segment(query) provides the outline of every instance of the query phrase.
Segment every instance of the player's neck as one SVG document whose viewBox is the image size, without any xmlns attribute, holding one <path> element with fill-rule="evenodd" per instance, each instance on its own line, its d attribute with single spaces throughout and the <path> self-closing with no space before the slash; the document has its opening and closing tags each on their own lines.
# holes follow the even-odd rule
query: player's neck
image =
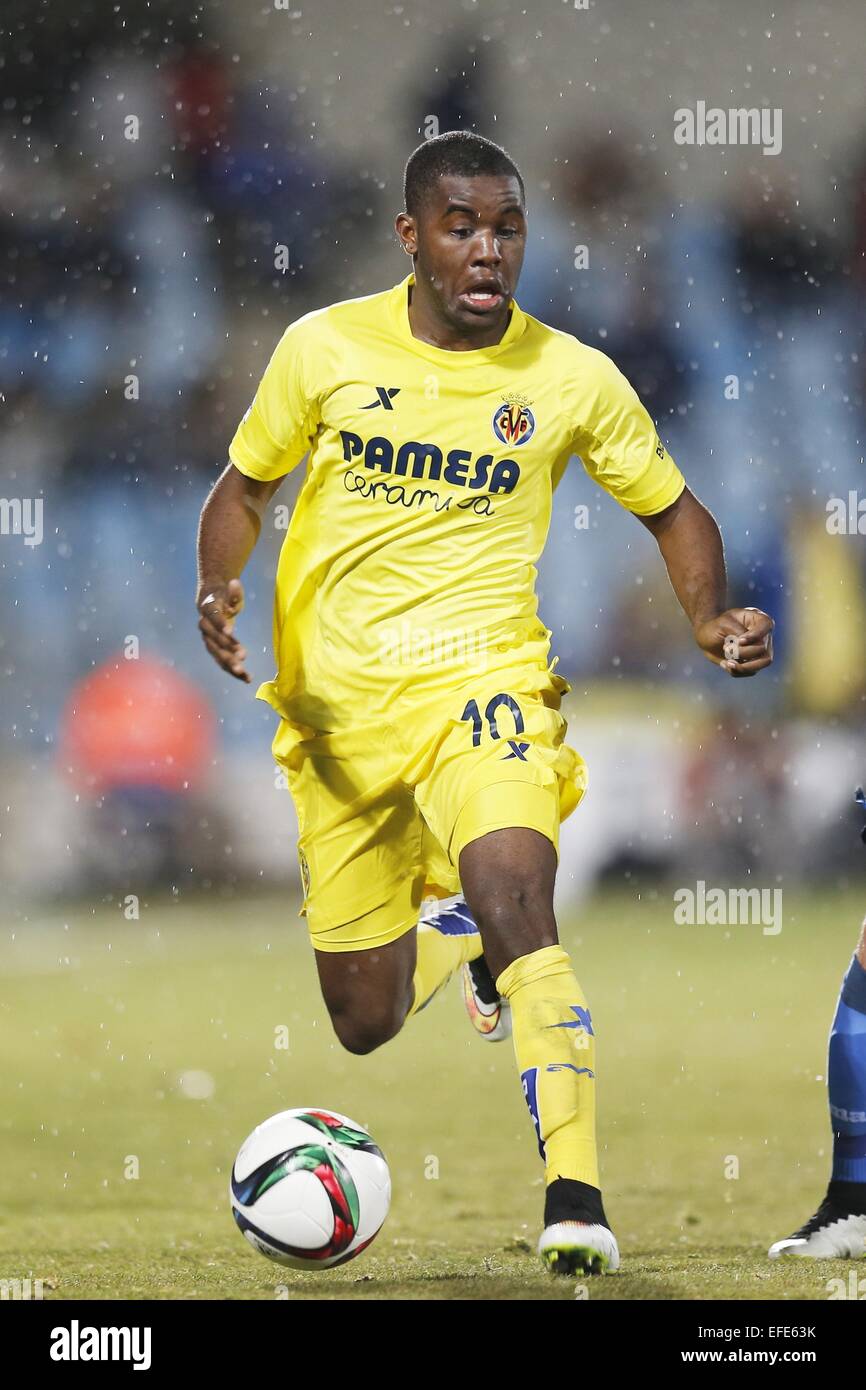
<svg viewBox="0 0 866 1390">
<path fill-rule="evenodd" d="M 456 352 L 477 350 L 498 345 L 507 330 L 512 312 L 509 304 L 502 318 L 495 323 L 470 335 L 446 321 L 430 301 L 418 289 L 417 285 L 410 284 L 408 310 L 409 324 L 413 337 L 438 348 Z"/>
</svg>

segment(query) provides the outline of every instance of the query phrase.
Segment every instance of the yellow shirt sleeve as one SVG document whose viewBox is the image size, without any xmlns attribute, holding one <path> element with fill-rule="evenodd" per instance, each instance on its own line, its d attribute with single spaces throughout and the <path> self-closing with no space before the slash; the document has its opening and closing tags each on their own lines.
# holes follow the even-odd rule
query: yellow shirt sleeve
<svg viewBox="0 0 866 1390">
<path fill-rule="evenodd" d="M 308 381 L 311 349 L 308 315 L 289 326 L 278 343 L 266 368 L 252 403 L 242 419 L 229 447 L 229 456 L 233 464 L 244 474 L 260 481 L 271 481 L 286 475 L 298 464 L 308 451 L 320 426 L 319 403 Z"/>
<path fill-rule="evenodd" d="M 685 479 L 661 442 L 651 418 L 633 388 L 611 359 L 598 350 L 584 347 L 590 358 L 584 358 L 572 394 L 573 407 L 576 412 L 573 445 L 589 475 L 626 509 L 640 515 L 652 515 L 673 504 L 685 486 Z"/>
</svg>

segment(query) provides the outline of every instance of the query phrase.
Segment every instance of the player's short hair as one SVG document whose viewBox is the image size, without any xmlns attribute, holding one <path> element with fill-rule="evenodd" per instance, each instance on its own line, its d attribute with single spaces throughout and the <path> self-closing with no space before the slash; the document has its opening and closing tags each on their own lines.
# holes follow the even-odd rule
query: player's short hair
<svg viewBox="0 0 866 1390">
<path fill-rule="evenodd" d="M 501 146 L 473 132 L 457 130 L 447 132 L 426 141 L 414 150 L 407 161 L 404 174 L 404 188 L 405 210 L 410 216 L 415 216 L 440 177 L 449 175 L 514 177 L 519 185 L 522 200 L 525 204 L 525 189 L 522 177 L 515 163 Z"/>
</svg>

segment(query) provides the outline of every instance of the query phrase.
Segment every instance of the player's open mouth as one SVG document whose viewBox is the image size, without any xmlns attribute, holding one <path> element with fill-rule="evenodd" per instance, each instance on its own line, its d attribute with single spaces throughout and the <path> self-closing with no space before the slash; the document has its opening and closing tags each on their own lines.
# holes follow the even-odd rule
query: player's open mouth
<svg viewBox="0 0 866 1390">
<path fill-rule="evenodd" d="M 464 304 L 475 310 L 489 310 L 499 308 L 505 300 L 505 296 L 500 289 L 490 288 L 476 289 L 462 293 L 459 297 Z"/>
</svg>

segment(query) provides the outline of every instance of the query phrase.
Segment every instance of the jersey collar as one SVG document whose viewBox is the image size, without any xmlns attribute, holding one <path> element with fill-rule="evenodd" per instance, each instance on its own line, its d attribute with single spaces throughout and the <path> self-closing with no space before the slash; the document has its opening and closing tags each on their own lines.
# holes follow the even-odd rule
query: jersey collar
<svg viewBox="0 0 866 1390">
<path fill-rule="evenodd" d="M 510 316 L 507 328 L 499 343 L 487 347 L 464 351 L 444 349 L 416 338 L 412 333 L 408 317 L 409 286 L 415 283 L 415 273 L 410 273 L 403 281 L 393 287 L 389 295 L 389 307 L 393 324 L 401 342 L 415 352 L 441 364 L 446 362 L 458 366 L 468 363 L 483 363 L 493 359 L 513 345 L 522 335 L 526 326 L 526 318 L 516 301 L 512 299 Z"/>
</svg>

